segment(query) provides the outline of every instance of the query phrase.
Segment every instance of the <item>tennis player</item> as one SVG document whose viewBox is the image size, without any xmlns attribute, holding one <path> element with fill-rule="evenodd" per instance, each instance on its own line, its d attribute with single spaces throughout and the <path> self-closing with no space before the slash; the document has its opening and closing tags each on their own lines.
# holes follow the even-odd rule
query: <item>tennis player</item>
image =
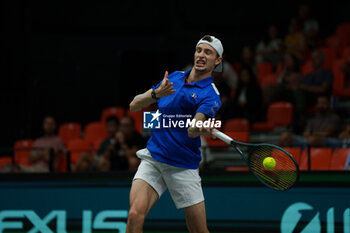
<svg viewBox="0 0 350 233">
<path fill-rule="evenodd" d="M 200 151 L 200 135 L 213 136 L 210 128 L 200 127 L 193 125 L 184 130 L 169 128 L 158 129 L 152 130 L 152 135 L 147 144 L 147 148 L 138 151 L 137 156 L 142 160 L 133 181 L 130 193 L 130 207 L 126 232 L 138 233 L 142 232 L 144 221 L 151 208 L 164 192 L 168 188 L 176 207 L 185 211 L 186 221 L 189 232 L 209 232 L 207 228 L 204 198 L 198 169 L 201 158 Z M 142 94 L 136 96 L 130 104 L 130 111 L 138 111 L 152 104 L 158 102 L 159 113 L 174 114 L 187 114 L 193 116 L 196 121 L 204 121 L 210 118 L 214 118 L 221 105 L 220 95 L 213 82 L 212 71 L 222 71 L 222 61 L 223 47 L 219 39 L 212 36 L 205 36 L 197 43 L 194 55 L 194 67 L 186 72 L 174 72 L 169 75 L 166 71 L 163 80 L 156 86 Z"/>
</svg>

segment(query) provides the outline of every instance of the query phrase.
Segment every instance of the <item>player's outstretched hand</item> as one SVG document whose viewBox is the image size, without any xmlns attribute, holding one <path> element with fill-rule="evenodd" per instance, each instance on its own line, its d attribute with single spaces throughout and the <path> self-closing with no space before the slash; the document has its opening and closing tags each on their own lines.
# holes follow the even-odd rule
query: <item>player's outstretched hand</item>
<svg viewBox="0 0 350 233">
<path fill-rule="evenodd" d="M 161 84 L 155 91 L 157 98 L 165 97 L 170 95 L 176 91 L 173 87 L 173 83 L 171 82 L 169 83 L 168 75 L 168 71 L 166 71 L 162 82 Z"/>
</svg>

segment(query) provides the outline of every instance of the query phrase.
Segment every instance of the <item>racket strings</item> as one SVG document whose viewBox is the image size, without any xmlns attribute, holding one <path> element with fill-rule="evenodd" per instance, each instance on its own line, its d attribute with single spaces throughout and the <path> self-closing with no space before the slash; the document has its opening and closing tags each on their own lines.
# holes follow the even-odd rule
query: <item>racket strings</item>
<svg viewBox="0 0 350 233">
<path fill-rule="evenodd" d="M 289 188 L 294 185 L 297 180 L 297 166 L 292 158 L 288 154 L 281 150 L 271 146 L 266 145 L 257 147 L 250 153 L 248 160 L 249 164 L 251 168 L 254 172 L 264 183 L 273 188 L 279 190 L 285 190 Z M 269 169 L 265 168 L 263 164 L 264 158 L 271 157 L 275 160 L 276 164 L 275 168 Z"/>
</svg>

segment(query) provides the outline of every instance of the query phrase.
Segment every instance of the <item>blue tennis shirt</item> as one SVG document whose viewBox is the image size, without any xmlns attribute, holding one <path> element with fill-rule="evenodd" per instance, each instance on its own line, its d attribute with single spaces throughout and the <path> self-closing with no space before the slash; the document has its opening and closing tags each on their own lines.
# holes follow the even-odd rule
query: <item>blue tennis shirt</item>
<svg viewBox="0 0 350 233">
<path fill-rule="evenodd" d="M 188 115 L 192 116 L 191 119 L 199 112 L 205 114 L 210 118 L 214 118 L 221 105 L 220 95 L 213 82 L 213 77 L 209 77 L 197 82 L 186 83 L 186 80 L 191 70 L 184 72 L 173 72 L 168 76 L 169 82 L 173 82 L 173 87 L 177 91 L 167 97 L 163 97 L 158 100 L 158 104 L 159 112 L 163 115 Z M 200 148 L 200 137 L 192 138 L 188 136 L 187 128 L 163 128 L 152 130 L 152 135 L 147 144 L 147 148 L 155 160 L 174 166 L 191 169 L 197 169 L 201 160 Z M 153 86 L 152 89 L 157 89 L 161 82 L 157 86 Z"/>
</svg>

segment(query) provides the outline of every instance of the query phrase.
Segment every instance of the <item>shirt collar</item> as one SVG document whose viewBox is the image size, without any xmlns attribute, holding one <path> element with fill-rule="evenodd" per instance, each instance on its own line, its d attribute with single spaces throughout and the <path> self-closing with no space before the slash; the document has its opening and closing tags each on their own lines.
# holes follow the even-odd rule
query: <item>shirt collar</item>
<svg viewBox="0 0 350 233">
<path fill-rule="evenodd" d="M 209 76 L 211 77 L 208 77 L 196 82 L 186 83 L 186 85 L 199 86 L 197 87 L 203 88 L 211 84 L 212 82 L 213 84 L 213 76 Z M 188 77 L 188 76 L 190 73 L 192 69 L 190 69 L 186 71 L 185 70 L 184 77 Z"/>
</svg>

